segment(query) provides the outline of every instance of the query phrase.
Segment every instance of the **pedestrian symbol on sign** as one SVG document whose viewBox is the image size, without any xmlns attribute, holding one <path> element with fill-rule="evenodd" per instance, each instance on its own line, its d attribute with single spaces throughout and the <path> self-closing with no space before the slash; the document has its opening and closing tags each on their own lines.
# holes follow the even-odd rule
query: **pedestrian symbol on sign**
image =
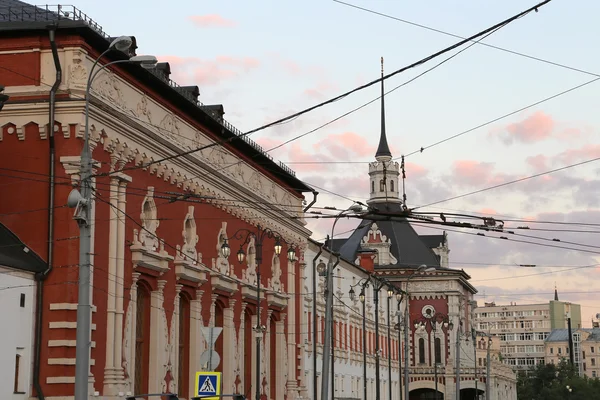
<svg viewBox="0 0 600 400">
<path fill-rule="evenodd" d="M 212 377 L 211 376 L 207 376 L 199 391 L 202 393 L 208 393 L 212 394 L 216 393 L 216 390 L 213 384 L 211 379 Z M 216 381 L 216 376 L 215 379 Z"/>
<path fill-rule="evenodd" d="M 203 371 L 201 372 L 196 372 L 195 387 L 195 396 L 203 397 L 203 400 L 217 400 L 220 398 L 221 390 L 221 372 L 213 372 Z"/>
</svg>

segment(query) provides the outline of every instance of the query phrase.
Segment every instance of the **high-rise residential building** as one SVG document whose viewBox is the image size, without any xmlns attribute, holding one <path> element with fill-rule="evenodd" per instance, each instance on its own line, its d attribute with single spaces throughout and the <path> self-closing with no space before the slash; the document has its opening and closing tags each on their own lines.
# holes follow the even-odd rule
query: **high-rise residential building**
<svg viewBox="0 0 600 400">
<path fill-rule="evenodd" d="M 572 329 L 581 328 L 581 311 L 579 305 L 559 300 L 555 289 L 555 299 L 546 303 L 532 304 L 519 304 L 512 302 L 507 305 L 498 305 L 494 302 L 484 303 L 484 307 L 478 307 L 475 311 L 477 326 L 478 330 L 487 332 L 492 335 L 497 335 L 500 339 L 500 350 L 503 361 L 517 369 L 527 369 L 545 361 L 545 351 L 544 342 L 549 336 L 551 331 L 555 329 L 562 329 L 567 327 L 567 315 L 570 315 Z"/>
</svg>

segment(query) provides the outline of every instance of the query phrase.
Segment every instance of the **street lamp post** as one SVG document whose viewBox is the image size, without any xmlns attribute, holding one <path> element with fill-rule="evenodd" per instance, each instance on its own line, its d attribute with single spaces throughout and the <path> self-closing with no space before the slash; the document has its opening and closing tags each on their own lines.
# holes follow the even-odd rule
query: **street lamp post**
<svg viewBox="0 0 600 400">
<path fill-rule="evenodd" d="M 238 262 L 242 263 L 245 256 L 243 245 L 249 242 L 252 237 L 255 241 L 256 283 L 256 314 L 257 320 L 254 328 L 255 332 L 256 348 L 256 365 L 255 388 L 255 400 L 260 400 L 261 393 L 260 370 L 261 363 L 260 360 L 260 352 L 262 335 L 266 331 L 266 327 L 261 324 L 260 291 L 261 280 L 260 277 L 260 268 L 262 260 L 262 249 L 265 238 L 275 239 L 274 251 L 278 257 L 281 253 L 282 248 L 281 241 L 286 241 L 279 235 L 268 228 L 263 228 L 259 225 L 255 233 L 246 228 L 242 228 L 237 231 L 229 238 L 222 237 L 223 243 L 220 250 L 223 257 L 228 258 L 231 252 L 231 249 L 228 243 L 229 240 L 234 239 L 240 240 L 244 239 L 237 253 Z M 293 246 L 289 246 L 287 254 L 290 261 L 294 262 L 296 259 L 296 252 Z"/>
<path fill-rule="evenodd" d="M 485 400 L 490 399 L 490 389 L 491 391 L 490 382 L 490 373 L 491 355 L 490 351 L 493 342 L 491 337 L 487 334 L 483 335 L 488 338 L 487 343 L 486 352 L 487 353 L 486 358 L 486 387 Z M 484 346 L 486 345 L 486 340 L 482 337 L 480 341 L 481 345 Z"/>
<path fill-rule="evenodd" d="M 380 376 L 380 358 L 381 354 L 379 332 L 379 292 L 384 286 L 388 285 L 388 300 L 394 292 L 393 290 L 387 281 L 373 279 L 375 314 L 375 352 L 376 362 L 375 366 L 376 394 L 375 399 L 381 399 Z M 388 332 L 388 340 L 389 338 L 389 331 Z"/>
<path fill-rule="evenodd" d="M 366 314 L 365 293 L 365 289 L 368 287 L 369 281 L 368 277 L 364 282 L 359 281 L 358 283 L 350 288 L 349 295 L 351 300 L 354 300 L 355 296 L 355 292 L 353 287 L 361 284 L 361 291 L 359 295 L 359 299 L 362 304 L 362 341 L 363 363 L 363 400 L 367 400 L 367 368 L 366 339 Z"/>
<path fill-rule="evenodd" d="M 391 343 L 390 320 L 390 303 L 391 299 L 395 292 L 391 287 L 388 288 L 387 316 L 387 341 L 388 345 L 387 346 L 388 368 L 388 400 L 392 400 L 392 383 L 391 360 Z"/>
<path fill-rule="evenodd" d="M 72 189 L 67 202 L 68 207 L 75 208 L 74 218 L 77 222 L 80 230 L 79 251 L 79 272 L 77 318 L 76 343 L 75 381 L 74 396 L 78 399 L 88 399 L 88 387 L 90 356 L 91 316 L 90 291 L 91 265 L 90 261 L 91 251 L 92 186 L 92 160 L 89 145 L 89 111 L 90 91 L 92 83 L 99 72 L 110 65 L 121 63 L 134 63 L 146 67 L 155 65 L 157 61 L 154 56 L 136 56 L 126 59 L 114 61 L 104 65 L 94 72 L 95 68 L 99 62 L 109 51 L 116 50 L 125 52 L 132 46 L 132 39 L 127 36 L 120 36 L 112 41 L 109 46 L 94 62 L 89 72 L 85 94 L 85 119 L 84 140 L 80 163 L 80 190 Z"/>
<path fill-rule="evenodd" d="M 326 306 L 325 308 L 326 316 L 322 365 L 322 373 L 321 400 L 327 400 L 329 394 L 328 391 L 331 350 L 332 327 L 333 321 L 333 273 L 334 265 L 332 261 L 334 250 L 330 248 L 330 258 L 327 267 L 327 271 L 325 276 L 326 282 Z M 338 220 L 348 212 L 357 213 L 363 212 L 363 208 L 360 204 L 356 203 L 344 210 L 342 210 L 335 218 L 332 227 L 331 241 L 333 241 L 334 235 L 334 230 Z"/>
<path fill-rule="evenodd" d="M 409 305 L 410 293 L 408 287 L 410 280 L 414 278 L 420 272 L 428 272 L 435 271 L 435 267 L 429 267 L 423 264 L 418 267 L 411 276 L 408 277 L 406 281 L 406 286 L 405 295 L 406 297 L 404 315 L 404 341 L 405 351 L 404 358 L 405 356 L 404 377 L 404 384 L 405 396 L 404 400 L 409 400 L 409 392 L 410 394 L 409 385 L 410 384 L 409 371 L 410 362 L 409 355 L 409 331 L 410 327 L 409 320 Z"/>
<path fill-rule="evenodd" d="M 402 338 L 401 334 L 402 328 L 401 330 L 402 325 L 401 318 L 401 303 L 403 296 L 403 292 L 399 290 L 396 294 L 397 306 L 397 315 L 398 321 L 396 327 L 398 334 L 398 363 L 399 371 L 398 369 L 399 387 L 399 400 L 403 400 L 402 387 Z"/>
</svg>

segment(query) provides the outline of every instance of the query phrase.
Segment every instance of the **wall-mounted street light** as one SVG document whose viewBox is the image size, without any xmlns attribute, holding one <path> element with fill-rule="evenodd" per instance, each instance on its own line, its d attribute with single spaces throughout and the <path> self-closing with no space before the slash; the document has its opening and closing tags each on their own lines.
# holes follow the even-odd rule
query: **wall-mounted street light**
<svg viewBox="0 0 600 400">
<path fill-rule="evenodd" d="M 101 71 L 111 65 L 122 63 L 138 64 L 146 67 L 150 67 L 156 64 L 157 60 L 155 56 L 136 56 L 107 63 L 94 71 L 100 60 L 108 53 L 114 50 L 118 50 L 124 53 L 128 51 L 132 44 L 132 39 L 128 36 L 120 36 L 112 41 L 106 50 L 99 55 L 90 68 L 85 93 L 85 111 L 84 140 L 80 163 L 80 190 L 73 189 L 69 195 L 68 206 L 75 208 L 74 217 L 78 224 L 80 232 L 79 249 L 79 274 L 77 320 L 76 342 L 75 384 L 74 397 L 78 399 L 88 399 L 88 380 L 89 376 L 91 323 L 90 300 L 91 273 L 90 269 L 91 241 L 92 192 L 92 158 L 89 146 L 89 114 L 90 92 L 93 81 Z"/>
<path fill-rule="evenodd" d="M 255 241 L 256 283 L 256 310 L 257 322 L 254 328 L 256 343 L 256 354 L 255 399 L 261 399 L 260 368 L 261 359 L 260 352 L 262 334 L 266 331 L 266 327 L 261 324 L 260 291 L 261 282 L 260 277 L 260 269 L 262 261 L 262 250 L 265 238 L 275 239 L 274 252 L 278 257 L 281 254 L 282 248 L 281 240 L 285 242 L 280 235 L 268 228 L 257 227 L 256 233 L 246 228 L 242 228 L 237 231 L 229 238 L 223 237 L 223 242 L 220 249 L 222 257 L 229 258 L 231 251 L 228 241 L 234 238 L 238 240 L 244 239 L 237 253 L 237 258 L 240 263 L 244 262 L 245 254 L 242 247 L 249 242 L 253 237 Z M 287 255 L 290 262 L 295 262 L 296 258 L 295 251 L 290 244 Z"/>
</svg>

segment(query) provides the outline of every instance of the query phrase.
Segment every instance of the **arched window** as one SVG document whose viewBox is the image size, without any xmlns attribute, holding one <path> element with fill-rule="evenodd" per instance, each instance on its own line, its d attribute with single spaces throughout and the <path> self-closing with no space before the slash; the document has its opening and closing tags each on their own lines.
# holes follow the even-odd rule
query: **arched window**
<svg viewBox="0 0 600 400">
<path fill-rule="evenodd" d="M 385 180 L 381 179 L 380 182 L 380 192 L 384 192 L 385 190 Z"/>
<path fill-rule="evenodd" d="M 440 364 L 441 362 L 441 339 L 439 338 L 435 338 L 434 344 L 435 352 L 435 362 L 436 364 Z"/>
<path fill-rule="evenodd" d="M 135 354 L 134 393 L 148 393 L 149 371 L 149 347 L 150 343 L 149 339 L 150 325 L 150 290 L 139 281 L 137 285 L 136 308 L 136 331 Z"/>
<path fill-rule="evenodd" d="M 392 179 L 390 182 L 390 191 L 393 192 L 394 192 L 395 188 L 394 187 L 394 182 Z"/>
<path fill-rule="evenodd" d="M 178 383 L 178 394 L 183 397 L 188 397 L 187 395 L 189 391 L 189 363 L 190 341 L 190 302 L 188 297 L 184 293 L 180 294 L 179 311 L 179 338 Z"/>
<path fill-rule="evenodd" d="M 419 362 L 420 364 L 424 364 L 425 362 L 425 342 L 423 338 L 420 338 L 418 344 L 419 342 Z"/>
<path fill-rule="evenodd" d="M 374 193 L 375 191 L 375 182 L 373 181 L 371 181 L 371 193 Z"/>
</svg>

